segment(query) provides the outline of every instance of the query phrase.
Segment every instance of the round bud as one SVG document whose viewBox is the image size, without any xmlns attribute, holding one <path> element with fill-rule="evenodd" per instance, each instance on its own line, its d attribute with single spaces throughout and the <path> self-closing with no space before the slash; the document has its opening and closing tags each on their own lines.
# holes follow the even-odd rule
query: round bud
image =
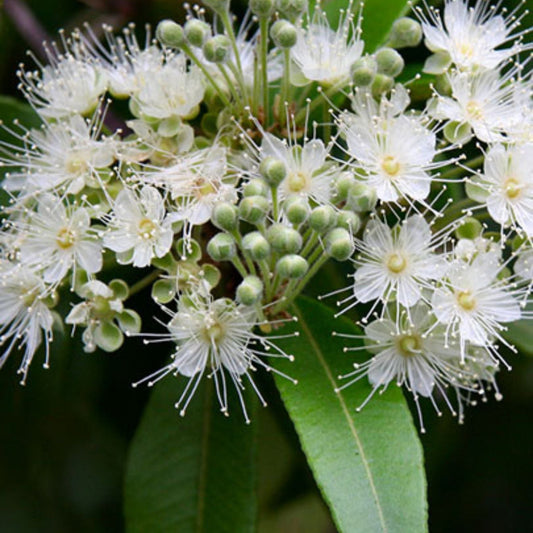
<svg viewBox="0 0 533 533">
<path fill-rule="evenodd" d="M 202 0 L 203 4 L 211 9 L 215 12 L 220 13 L 229 10 L 230 0 Z"/>
<path fill-rule="evenodd" d="M 377 201 L 377 194 L 375 188 L 367 186 L 366 184 L 359 182 L 355 182 L 351 188 L 347 200 L 347 204 L 349 208 L 358 213 L 371 211 L 375 208 Z"/>
<path fill-rule="evenodd" d="M 366 86 L 371 85 L 374 80 L 377 73 L 378 66 L 376 60 L 370 56 L 362 57 L 354 63 L 351 68 L 352 78 L 355 86 Z"/>
<path fill-rule="evenodd" d="M 216 36 L 209 38 L 205 43 L 202 50 L 206 60 L 213 63 L 222 63 L 226 61 L 230 53 L 231 45 L 230 39 L 224 35 L 216 35 Z"/>
<path fill-rule="evenodd" d="M 308 5 L 308 0 L 276 0 L 276 7 L 278 11 L 291 20 L 295 19 L 307 9 Z"/>
<path fill-rule="evenodd" d="M 278 20 L 272 25 L 270 33 L 274 43 L 278 48 L 284 49 L 288 49 L 293 47 L 296 43 L 298 35 L 297 31 L 294 25 L 289 22 L 285 20 Z"/>
<path fill-rule="evenodd" d="M 421 24 L 411 18 L 403 17 L 395 21 L 392 27 L 388 44 L 394 48 L 415 47 L 419 45 L 422 39 L 423 35 Z"/>
<path fill-rule="evenodd" d="M 483 227 L 480 221 L 472 217 L 467 217 L 462 220 L 460 224 L 455 231 L 455 234 L 458 239 L 468 239 L 472 240 L 480 236 L 483 231 Z"/>
<path fill-rule="evenodd" d="M 237 288 L 236 291 L 236 296 L 238 301 L 245 305 L 253 305 L 259 301 L 263 294 L 263 282 L 256 276 L 251 275 L 244 278 Z"/>
<path fill-rule="evenodd" d="M 195 19 L 191 19 L 185 23 L 184 28 L 185 35 L 187 39 L 192 46 L 198 47 L 202 47 L 206 39 L 211 36 L 211 27 L 205 22 L 201 20 Z"/>
<path fill-rule="evenodd" d="M 226 202 L 222 202 L 215 205 L 213 209 L 211 219 L 213 224 L 220 229 L 231 232 L 237 229 L 238 223 L 238 211 L 235 205 Z"/>
<path fill-rule="evenodd" d="M 309 226 L 314 230 L 318 232 L 324 232 L 331 228 L 335 224 L 336 218 L 336 213 L 332 206 L 320 206 L 313 209 L 309 217 L 308 222 Z"/>
<path fill-rule="evenodd" d="M 230 235 L 226 233 L 219 233 L 212 238 L 207 245 L 207 252 L 212 259 L 216 261 L 223 261 L 230 260 L 236 255 L 236 246 L 235 239 Z"/>
<path fill-rule="evenodd" d="M 156 29 L 156 38 L 165 46 L 172 48 L 180 48 L 185 42 L 185 36 L 183 28 L 179 24 L 167 18 L 159 23 Z"/>
<path fill-rule="evenodd" d="M 263 196 L 249 196 L 242 199 L 239 205 L 238 212 L 241 219 L 252 224 L 256 224 L 263 221 L 270 208 L 270 203 L 268 199 Z"/>
<path fill-rule="evenodd" d="M 255 261 L 260 261 L 265 259 L 269 257 L 271 248 L 269 243 L 267 240 L 260 232 L 255 231 L 244 235 L 242 243 L 244 249 L 251 257 Z"/>
<path fill-rule="evenodd" d="M 342 201 L 347 199 L 352 186 L 356 183 L 353 173 L 349 172 L 342 172 L 338 177 L 335 182 L 335 187 L 338 199 Z"/>
<path fill-rule="evenodd" d="M 251 12 L 259 18 L 270 18 L 274 11 L 275 6 L 274 5 L 274 0 L 249 0 L 249 7 Z"/>
<path fill-rule="evenodd" d="M 273 249 L 280 253 L 284 254 L 288 253 L 293 254 L 299 251 L 302 246 L 302 237 L 299 232 L 282 224 L 274 224 L 267 230 L 267 238 Z"/>
<path fill-rule="evenodd" d="M 308 270 L 309 266 L 307 261 L 301 256 L 292 254 L 294 255 L 286 255 L 279 259 L 276 264 L 276 272 L 279 273 L 283 278 L 296 279 L 303 277 Z"/>
<path fill-rule="evenodd" d="M 275 187 L 279 185 L 283 180 L 286 176 L 287 172 L 285 165 L 282 161 L 268 155 L 261 163 L 259 167 L 259 170 L 261 174 L 270 185 Z"/>
<path fill-rule="evenodd" d="M 324 241 L 327 254 L 338 261 L 345 261 L 353 254 L 355 247 L 353 240 L 348 230 L 338 227 L 328 232 Z"/>
<path fill-rule="evenodd" d="M 401 73 L 405 64 L 403 58 L 394 48 L 384 47 L 376 52 L 375 56 L 378 72 L 387 76 L 394 77 Z"/>
<path fill-rule="evenodd" d="M 254 178 L 244 185 L 243 194 L 245 197 L 252 196 L 262 196 L 267 197 L 269 193 L 269 189 L 264 180 L 258 178 Z"/>
<path fill-rule="evenodd" d="M 357 214 L 352 211 L 342 210 L 337 217 L 337 226 L 345 229 L 349 231 L 353 234 L 356 234 L 359 230 L 361 226 L 361 219 Z"/>
<path fill-rule="evenodd" d="M 297 195 L 292 195 L 285 200 L 283 204 L 283 209 L 286 215 L 288 220 L 293 224 L 302 224 L 308 218 L 310 210 L 307 200 Z"/>
<path fill-rule="evenodd" d="M 373 82 L 371 87 L 372 93 L 374 97 L 379 97 L 383 94 L 390 92 L 394 85 L 394 80 L 392 77 L 382 74 L 378 73 L 375 78 Z"/>
</svg>

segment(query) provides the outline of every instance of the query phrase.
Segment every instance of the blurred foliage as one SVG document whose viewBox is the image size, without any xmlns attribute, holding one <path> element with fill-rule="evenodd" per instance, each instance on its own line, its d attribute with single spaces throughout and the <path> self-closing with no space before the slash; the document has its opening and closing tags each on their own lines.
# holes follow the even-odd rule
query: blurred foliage
<svg viewBox="0 0 533 533">
<path fill-rule="evenodd" d="M 130 384 L 159 366 L 169 354 L 167 345 L 146 346 L 133 339 L 118 354 L 84 354 L 79 342 L 66 335 L 55 341 L 50 370 L 39 368 L 44 354 L 37 354 L 26 388 L 18 385 L 16 353 L 0 372 L 0 531 L 4 533 L 123 532 L 122 489 L 127 450 L 150 392 L 147 388 L 132 389 Z M 426 405 L 425 420 L 428 432 L 421 438 L 426 456 L 431 532 L 533 532 L 532 497 L 533 463 L 530 458 L 533 447 L 533 364 L 529 356 L 508 354 L 513 372 L 503 371 L 500 380 L 504 401 L 498 403 L 493 399 L 468 411 L 465 424 L 460 427 L 448 413 L 439 419 Z M 259 427 L 259 533 L 333 533 L 335 529 L 320 496 L 270 376 L 262 376 L 260 386 L 270 401 L 269 409 L 260 411 L 255 422 Z M 54 38 L 59 28 L 72 29 L 86 20 L 97 26 L 104 22 L 118 27 L 133 20 L 141 27 L 167 17 L 178 19 L 184 15 L 179 0 L 33 0 L 26 2 L 47 33 Z M 15 73 L 19 62 L 31 63 L 25 53 L 29 36 L 20 33 L 2 10 L 0 17 L 0 93 L 17 97 Z M 522 331 L 523 343 L 531 349 L 531 327 Z M 422 61 L 420 49 L 408 52 L 408 61 Z M 131 305 L 139 308 L 149 295 L 140 293 Z M 9 122 L 15 117 L 1 108 L 0 119 Z M 532 13 L 522 23 L 527 27 L 533 26 Z M 245 1 L 240 0 L 236 12 L 243 13 Z M 155 322 L 147 319 L 146 328 L 157 328 Z M 328 271 L 329 275 L 341 279 L 338 272 Z M 145 316 L 157 314 L 154 306 Z M 321 292 L 318 282 L 314 291 Z M 510 7 L 517 2 L 504 2 Z"/>
</svg>

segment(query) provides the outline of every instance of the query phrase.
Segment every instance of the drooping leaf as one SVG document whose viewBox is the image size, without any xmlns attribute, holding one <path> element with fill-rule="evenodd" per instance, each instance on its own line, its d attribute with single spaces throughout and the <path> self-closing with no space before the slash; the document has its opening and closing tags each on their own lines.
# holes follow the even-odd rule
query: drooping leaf
<svg viewBox="0 0 533 533">
<path fill-rule="evenodd" d="M 37 114 L 30 105 L 18 99 L 8 96 L 0 95 L 0 119 L 4 125 L 10 127 L 14 121 L 17 121 L 26 128 L 39 127 L 42 122 Z M 12 142 L 15 140 L 4 130 L 0 128 L 0 139 Z"/>
<path fill-rule="evenodd" d="M 292 310 L 299 320 L 300 336 L 284 339 L 282 348 L 295 356 L 295 363 L 279 361 L 276 366 L 300 381 L 297 387 L 282 378 L 276 379 L 282 398 L 301 440 L 301 444 L 318 484 L 340 530 L 345 533 L 404 532 L 416 533 L 426 531 L 426 490 L 422 449 L 407 406 L 401 391 L 394 386 L 382 395 L 377 394 L 360 412 L 355 412 L 372 390 L 364 379 L 336 394 L 333 389 L 338 385 L 337 375 L 350 371 L 353 357 L 342 352 L 347 340 L 351 345 L 361 341 L 332 337 L 332 331 L 356 334 L 361 332 L 347 319 L 334 320 L 332 310 L 319 303 L 301 296 Z"/>
<path fill-rule="evenodd" d="M 125 484 L 125 511 L 127 532 L 164 533 L 209 533 L 214 532 L 245 533 L 254 531 L 256 510 L 255 477 L 255 424 L 246 425 L 234 401 L 235 411 L 230 417 L 224 417 L 220 411 L 212 382 L 204 379 L 197 391 L 184 418 L 179 416 L 173 405 L 181 393 L 185 379 L 178 380 L 169 377 L 156 386 L 131 446 Z"/>
</svg>

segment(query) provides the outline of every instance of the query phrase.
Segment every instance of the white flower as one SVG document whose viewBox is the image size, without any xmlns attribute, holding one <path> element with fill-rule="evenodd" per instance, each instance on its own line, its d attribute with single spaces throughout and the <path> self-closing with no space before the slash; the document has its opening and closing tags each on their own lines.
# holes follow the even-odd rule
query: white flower
<svg viewBox="0 0 533 533">
<path fill-rule="evenodd" d="M 470 264 L 463 261 L 452 263 L 441 286 L 436 289 L 432 298 L 432 308 L 439 322 L 446 325 L 446 334 L 448 338 L 459 337 L 463 360 L 466 353 L 466 343 L 469 342 L 476 346 L 483 346 L 497 354 L 492 344 L 494 339 L 505 343 L 500 333 L 506 328 L 501 324 L 517 321 L 522 317 L 522 313 L 519 298 L 525 291 L 497 278 L 501 268 L 494 256 L 494 254 L 479 254 Z"/>
<path fill-rule="evenodd" d="M 186 56 L 180 54 L 169 58 L 161 69 L 153 73 L 150 79 L 132 99 L 134 107 L 139 115 L 161 120 L 165 119 L 185 117 L 189 115 L 203 99 L 205 90 L 204 77 L 197 68 L 188 68 Z"/>
<path fill-rule="evenodd" d="M 533 144 L 525 145 L 505 146 L 498 144 L 491 147 L 486 154 L 483 173 L 476 176 L 471 180 L 473 186 L 469 191 L 471 197 L 485 204 L 491 217 L 502 226 L 511 225 L 517 229 L 522 229 L 529 237 L 533 236 Z"/>
<path fill-rule="evenodd" d="M 192 227 L 206 223 L 210 218 L 214 207 L 218 202 L 225 201 L 232 202 L 236 201 L 237 193 L 234 183 L 234 177 L 227 177 L 227 162 L 226 149 L 222 146 L 216 144 L 208 148 L 193 151 L 178 157 L 174 163 L 170 166 L 152 171 L 150 166 L 146 167 L 147 171 L 137 177 L 145 182 L 161 187 L 167 191 L 175 202 L 175 208 L 170 215 L 173 220 L 183 221 L 185 226 L 184 231 L 186 238 L 189 238 Z"/>
<path fill-rule="evenodd" d="M 155 188 L 146 186 L 138 194 L 126 188 L 119 193 L 113 206 L 113 211 L 107 222 L 108 230 L 103 239 L 104 246 L 117 253 L 117 259 L 120 263 L 127 264 L 131 263 L 136 267 L 145 267 L 150 265 L 151 260 L 155 257 L 162 257 L 170 250 L 173 240 L 173 233 L 170 222 L 166 214 L 164 199 Z"/>
<path fill-rule="evenodd" d="M 53 314 L 43 301 L 49 291 L 43 281 L 42 277 L 26 266 L 1 262 L 0 267 L 0 346 L 7 346 L 0 358 L 0 368 L 4 365 L 11 352 L 16 345 L 23 350 L 23 358 L 17 373 L 22 374 L 21 384 L 25 384 L 28 371 L 36 350 L 44 339 L 46 348 L 44 367 L 48 369 L 49 357 L 49 344 L 52 340 L 52 328 L 54 320 Z"/>
<path fill-rule="evenodd" d="M 167 326 L 169 331 L 168 339 L 178 344 L 172 362 L 134 385 L 147 381 L 149 387 L 170 373 L 187 377 L 189 381 L 175 407 L 180 409 L 180 416 L 184 415 L 198 385 L 204 375 L 213 379 L 219 404 L 223 413 L 228 415 L 228 379 L 232 382 L 238 395 L 246 422 L 249 420 L 242 394 L 244 387 L 243 378 L 247 379 L 263 404 L 267 405 L 253 382 L 251 375 L 260 366 L 270 371 L 278 372 L 266 364 L 260 356 L 270 354 L 264 350 L 272 350 L 272 356 L 283 357 L 292 360 L 292 356 L 286 354 L 265 337 L 254 334 L 253 329 L 259 324 L 255 309 L 237 304 L 225 298 L 215 299 L 197 293 L 188 297 L 182 297 L 176 313 L 166 310 L 172 317 Z"/>
<path fill-rule="evenodd" d="M 90 217 L 86 209 L 82 207 L 65 206 L 59 197 L 45 193 L 39 199 L 36 212 L 30 214 L 29 219 L 19 230 L 25 237 L 20 247 L 20 259 L 24 264 L 44 270 L 43 278 L 46 283 L 56 284 L 61 282 L 71 268 L 75 270 L 78 265 L 89 274 L 94 274 L 102 268 L 102 247 L 90 225 Z"/>
<path fill-rule="evenodd" d="M 453 364 L 453 356 L 458 361 L 460 353 L 458 346 L 447 342 L 443 329 L 434 327 L 435 319 L 429 307 L 423 304 L 417 304 L 408 316 L 404 311 L 397 319 L 386 318 L 377 320 L 367 325 L 364 330 L 365 347 L 344 348 L 346 352 L 364 349 L 376 355 L 362 364 L 354 364 L 355 370 L 341 377 L 350 380 L 336 390 L 344 389 L 367 375 L 373 390 L 356 410 L 360 411 L 378 390 L 384 391 L 392 382 L 405 387 L 411 392 L 416 403 L 422 432 L 425 432 L 418 402 L 420 396 L 430 398 L 435 409 L 439 412 L 434 399 L 435 389 L 440 393 L 453 414 L 456 414 L 446 396 L 446 389 L 450 384 L 455 388 L 459 386 L 464 373 L 457 364 Z M 354 335 L 340 335 L 350 338 Z"/>
<path fill-rule="evenodd" d="M 113 139 L 96 140 L 101 130 L 101 117 L 97 113 L 91 120 L 86 120 L 77 114 L 60 121 L 46 124 L 39 130 L 32 130 L 22 135 L 18 135 L 24 142 L 26 148 L 12 155 L 7 149 L 9 145 L 1 143 L 5 156 L 0 158 L 1 162 L 11 170 L 6 174 L 5 187 L 13 191 L 22 191 L 19 197 L 23 198 L 45 191 L 63 190 L 68 193 L 76 194 L 86 185 L 100 187 L 103 179 L 99 172 L 108 177 L 110 172 L 109 167 L 113 164 L 115 147 Z"/>
<path fill-rule="evenodd" d="M 368 185 L 376 189 L 377 197 L 384 202 L 393 202 L 403 198 L 422 201 L 429 195 L 432 177 L 429 170 L 448 164 L 450 161 L 433 162 L 436 155 L 440 153 L 436 146 L 436 133 L 425 126 L 426 117 L 422 115 L 407 115 L 402 113 L 410 101 L 406 90 L 397 85 L 390 100 L 383 97 L 379 105 L 374 100 L 371 94 L 365 91 L 357 91 L 353 104 L 355 114 L 345 111 L 339 118 L 339 128 L 347 144 L 347 153 L 352 159 L 351 164 L 356 174 Z"/>
<path fill-rule="evenodd" d="M 345 12 L 340 15 L 337 31 L 331 29 L 326 15 L 317 7 L 310 22 L 305 29 L 299 27 L 296 45 L 290 51 L 292 60 L 297 69 L 293 74 L 293 82 L 300 84 L 310 81 L 315 81 L 328 86 L 346 85 L 351 79 L 351 67 L 362 55 L 364 43 L 361 39 L 360 17 L 354 25 L 351 9 L 352 1 Z M 299 80 L 303 76 L 304 80 Z"/>
<path fill-rule="evenodd" d="M 533 248 L 529 247 L 522 247 L 517 254 L 517 258 L 513 268 L 514 271 L 517 276 L 526 281 L 531 282 L 533 281 Z"/>
<path fill-rule="evenodd" d="M 520 108 L 515 105 L 515 83 L 512 79 L 512 71 L 503 77 L 496 71 L 488 71 L 480 74 L 472 75 L 457 72 L 449 76 L 452 97 L 438 95 L 433 115 L 438 119 L 451 121 L 455 123 L 469 125 L 478 139 L 485 142 L 500 142 L 505 140 L 505 131 L 512 129 L 522 118 Z"/>
<path fill-rule="evenodd" d="M 372 219 L 368 224 L 361 239 L 356 239 L 355 246 L 359 254 L 355 260 L 356 270 L 354 274 L 353 295 L 344 301 L 354 300 L 344 311 L 361 302 L 365 303 L 376 300 L 386 304 L 395 296 L 397 303 L 410 308 L 422 298 L 423 289 L 432 286 L 432 282 L 439 279 L 444 273 L 446 262 L 445 255 L 435 253 L 436 249 L 446 237 L 446 233 L 433 237 L 429 223 L 420 215 L 412 215 L 401 224 L 392 229 L 385 223 L 377 219 Z"/>
<path fill-rule="evenodd" d="M 53 52 L 48 52 L 49 65 L 43 67 L 41 71 L 25 71 L 22 65 L 18 74 L 21 81 L 20 88 L 28 101 L 36 107 L 43 116 L 56 119 L 75 114 L 87 115 L 97 107 L 101 97 L 107 90 L 108 81 L 105 73 L 97 61 L 91 58 L 82 43 L 76 40 L 67 42 L 70 48 L 61 54 L 54 45 Z"/>
<path fill-rule="evenodd" d="M 425 71 L 435 73 L 442 73 L 450 62 L 462 70 L 493 69 L 519 52 L 530 48 L 517 39 L 521 34 L 515 31 L 526 12 L 517 17 L 516 12 L 496 14 L 495 6 L 489 1 L 479 0 L 472 7 L 467 0 L 446 0 L 442 17 L 434 8 L 423 9 L 417 8 L 415 12 L 421 20 L 426 46 L 433 52 L 442 57 L 442 69 L 434 70 L 437 58 L 431 57 L 426 64 Z M 514 40 L 509 48 L 501 48 Z"/>
</svg>

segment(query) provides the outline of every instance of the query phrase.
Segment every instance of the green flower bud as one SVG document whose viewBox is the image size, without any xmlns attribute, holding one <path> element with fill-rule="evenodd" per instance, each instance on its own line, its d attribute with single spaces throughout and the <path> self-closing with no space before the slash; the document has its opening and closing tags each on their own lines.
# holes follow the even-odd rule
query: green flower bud
<svg viewBox="0 0 533 533">
<path fill-rule="evenodd" d="M 262 196 L 250 196 L 242 199 L 239 205 L 238 212 L 241 219 L 252 224 L 256 224 L 263 221 L 270 208 L 270 203 L 268 199 Z"/>
<path fill-rule="evenodd" d="M 308 4 L 308 0 L 276 0 L 276 7 L 279 12 L 291 20 L 295 19 L 305 11 L 307 10 Z"/>
<path fill-rule="evenodd" d="M 226 202 L 222 202 L 215 205 L 213 209 L 211 218 L 212 222 L 216 227 L 225 231 L 231 232 L 237 229 L 239 220 L 237 207 L 232 204 Z"/>
<path fill-rule="evenodd" d="M 220 34 L 208 39 L 205 43 L 202 50 L 205 58 L 208 62 L 217 63 L 222 63 L 226 61 L 229 56 L 231 48 L 231 41 L 227 36 Z"/>
<path fill-rule="evenodd" d="M 156 38 L 160 41 L 162 45 L 172 48 L 180 48 L 185 42 L 185 36 L 183 28 L 179 24 L 167 18 L 159 23 L 156 29 Z"/>
<path fill-rule="evenodd" d="M 302 257 L 298 255 L 285 255 L 278 260 L 276 264 L 276 272 L 284 278 L 295 279 L 301 278 L 307 273 L 309 266 L 307 261 Z"/>
<path fill-rule="evenodd" d="M 285 253 L 293 254 L 299 251 L 302 246 L 302 237 L 299 232 L 282 224 L 274 224 L 267 230 L 267 238 L 273 249 L 280 253 L 287 254 Z"/>
<path fill-rule="evenodd" d="M 224 261 L 231 260 L 236 254 L 236 243 L 234 238 L 230 235 L 226 233 L 219 233 L 210 240 L 207 246 L 207 252 L 212 259 L 216 261 Z"/>
<path fill-rule="evenodd" d="M 275 45 L 280 48 L 284 49 L 288 49 L 293 47 L 296 43 L 298 35 L 297 31 L 293 24 L 285 20 L 278 20 L 272 25 L 271 29 L 270 34 Z"/>
<path fill-rule="evenodd" d="M 176 285 L 174 281 L 170 279 L 159 279 L 152 285 L 151 294 L 152 298 L 156 303 L 163 304 L 169 303 L 175 297 L 176 291 Z"/>
<path fill-rule="evenodd" d="M 251 275 L 244 278 L 240 285 L 237 287 L 236 296 L 238 301 L 245 305 L 253 305 L 262 299 L 263 292 L 263 282 L 256 276 Z"/>
<path fill-rule="evenodd" d="M 383 94 L 390 92 L 394 85 L 394 80 L 392 77 L 382 74 L 378 73 L 375 78 L 373 82 L 371 87 L 372 93 L 375 97 L 379 97 Z"/>
<path fill-rule="evenodd" d="M 356 183 L 353 173 L 349 172 L 342 172 L 335 181 L 335 185 L 337 196 L 339 200 L 346 200 L 348 196 L 352 186 Z"/>
<path fill-rule="evenodd" d="M 357 214 L 352 211 L 342 210 L 337 217 L 337 226 L 341 228 L 351 231 L 352 234 L 356 234 L 359 230 L 361 226 L 361 219 Z"/>
<path fill-rule="evenodd" d="M 243 238 L 242 244 L 244 249 L 251 257 L 255 261 L 260 261 L 266 259 L 270 254 L 271 248 L 269 243 L 265 237 L 259 232 L 256 231 L 246 234 Z"/>
<path fill-rule="evenodd" d="M 347 200 L 347 204 L 349 208 L 358 213 L 372 211 L 375 207 L 377 203 L 377 194 L 375 188 L 367 186 L 366 184 L 359 182 L 355 182 L 351 188 Z"/>
<path fill-rule="evenodd" d="M 211 37 L 211 27 L 205 22 L 201 20 L 195 19 L 191 19 L 185 23 L 184 29 L 185 35 L 190 44 L 196 47 L 202 47 L 207 38 Z"/>
<path fill-rule="evenodd" d="M 329 231 L 325 237 L 325 248 L 328 255 L 338 261 L 344 261 L 352 255 L 355 249 L 354 243 L 349 231 L 343 228 L 334 228 L 333 230 Z"/>
<path fill-rule="evenodd" d="M 394 48 L 415 47 L 419 45 L 422 39 L 423 35 L 421 24 L 415 20 L 407 17 L 402 17 L 395 21 L 392 27 L 388 45 Z"/>
<path fill-rule="evenodd" d="M 215 12 L 217 13 L 221 13 L 229 10 L 230 1 L 228 0 L 202 0 L 203 4 L 211 9 Z"/>
<path fill-rule="evenodd" d="M 372 84 L 377 73 L 378 67 L 376 60 L 370 56 L 362 57 L 354 63 L 351 68 L 352 78 L 355 86 L 368 86 Z"/>
<path fill-rule="evenodd" d="M 385 47 L 376 52 L 375 56 L 378 72 L 387 76 L 395 77 L 401 73 L 405 65 L 405 63 L 401 55 L 393 48 Z"/>
<path fill-rule="evenodd" d="M 261 174 L 270 185 L 275 187 L 279 185 L 283 180 L 286 176 L 287 172 L 286 168 L 283 162 L 273 157 L 269 157 L 264 158 L 259 167 L 259 170 Z"/>
<path fill-rule="evenodd" d="M 259 18 L 270 18 L 274 11 L 274 0 L 249 0 L 249 7 L 252 13 Z"/>
<path fill-rule="evenodd" d="M 320 206 L 313 209 L 309 217 L 308 222 L 309 226 L 314 230 L 321 233 L 326 231 L 332 227 L 335 223 L 336 219 L 336 214 L 334 209 L 330 206 Z"/>
<path fill-rule="evenodd" d="M 472 217 L 465 217 L 460 223 L 460 224 L 455 231 L 455 234 L 458 239 L 468 239 L 472 240 L 480 236 L 483 231 L 483 227 L 480 221 Z"/>
<path fill-rule="evenodd" d="M 285 200 L 283 204 L 283 209 L 289 221 L 293 224 L 301 224 L 306 221 L 309 215 L 310 211 L 309 205 L 307 200 L 298 195 L 292 195 Z"/>
<path fill-rule="evenodd" d="M 254 178 L 247 183 L 244 187 L 243 192 L 244 197 L 254 196 L 262 196 L 267 197 L 269 193 L 268 185 L 263 180 L 258 178 Z"/>
<path fill-rule="evenodd" d="M 94 340 L 97 346 L 104 351 L 109 352 L 113 352 L 119 349 L 123 343 L 124 339 L 123 333 L 121 331 L 114 323 L 106 321 L 101 321 L 96 327 L 94 331 Z"/>
</svg>

